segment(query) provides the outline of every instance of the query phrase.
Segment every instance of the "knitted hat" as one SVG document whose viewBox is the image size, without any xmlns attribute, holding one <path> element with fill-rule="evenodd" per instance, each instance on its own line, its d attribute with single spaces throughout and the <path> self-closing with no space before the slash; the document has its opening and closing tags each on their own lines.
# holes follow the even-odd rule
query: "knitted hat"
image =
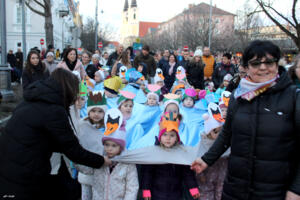
<svg viewBox="0 0 300 200">
<path fill-rule="evenodd" d="M 93 92 L 89 92 L 88 96 L 87 105 L 87 113 L 88 113 L 94 108 L 102 108 L 105 113 L 107 109 L 106 100 L 105 96 L 103 91 L 95 91 Z"/>
<path fill-rule="evenodd" d="M 50 51 L 46 54 L 46 57 L 50 56 L 54 57 L 54 53 Z"/>
<path fill-rule="evenodd" d="M 169 93 L 167 94 L 165 94 L 164 97 L 163 101 L 164 103 L 164 111 L 168 105 L 172 103 L 176 104 L 179 108 L 180 98 L 180 96 L 175 94 Z"/>
<path fill-rule="evenodd" d="M 228 74 L 224 76 L 223 81 L 228 81 L 228 82 L 232 80 L 233 76 L 230 74 Z"/>
<path fill-rule="evenodd" d="M 156 72 L 154 79 L 154 82 L 157 83 L 159 81 L 164 81 L 165 78 L 164 78 L 162 69 L 158 68 L 157 67 Z"/>
<path fill-rule="evenodd" d="M 217 116 L 220 114 L 221 116 L 221 112 L 220 109 L 217 104 L 213 103 L 210 103 L 208 106 L 208 113 L 203 114 L 204 124 L 204 129 L 206 134 L 209 134 L 211 131 L 212 130 L 219 127 L 223 125 L 223 122 L 222 122 L 218 120 L 217 119 L 219 119 Z M 218 114 L 216 114 L 217 112 Z M 215 110 L 217 111 L 214 111 Z"/>
<path fill-rule="evenodd" d="M 187 89 L 186 88 L 183 96 L 183 101 L 186 97 L 190 97 L 195 101 L 197 97 L 197 92 L 194 90 L 196 89 L 190 88 Z"/>
<path fill-rule="evenodd" d="M 161 87 L 159 85 L 153 84 L 148 84 L 146 89 L 147 95 L 147 99 L 150 95 L 154 95 L 156 98 L 157 102 L 159 102 L 159 96 L 161 92 L 160 89 Z"/>
<path fill-rule="evenodd" d="M 110 92 L 115 93 L 113 94 L 118 94 L 119 90 L 121 87 L 122 83 L 122 79 L 120 77 L 116 76 L 115 76 L 113 77 L 112 77 L 108 79 L 107 78 L 104 82 L 104 89 L 106 89 Z"/>
<path fill-rule="evenodd" d="M 224 107 L 228 107 L 231 94 L 231 92 L 227 91 L 223 91 L 221 95 L 221 101 L 219 102 L 221 102 L 226 106 Z"/>
<path fill-rule="evenodd" d="M 125 78 L 128 82 L 129 83 L 136 83 L 143 75 L 134 68 L 131 68 L 127 70 L 125 74 Z"/>
<path fill-rule="evenodd" d="M 104 81 L 106 77 L 105 78 L 105 74 L 103 70 L 99 70 L 95 72 L 96 75 L 96 73 L 102 78 L 100 79 Z"/>
<path fill-rule="evenodd" d="M 179 142 L 180 142 L 179 129 L 180 122 L 178 118 L 178 115 L 172 112 L 165 112 L 161 119 L 159 124 L 160 128 L 159 131 L 159 135 L 158 140 L 161 141 L 161 137 L 165 132 L 174 131 L 177 133 L 178 141 Z"/>
<path fill-rule="evenodd" d="M 124 78 L 125 78 L 125 74 L 127 71 L 127 67 L 125 66 L 121 66 L 119 70 L 119 77 Z"/>
<path fill-rule="evenodd" d="M 105 141 L 109 140 L 114 142 L 120 145 L 123 150 L 125 148 L 126 140 L 126 136 L 125 123 L 123 123 L 123 117 L 121 112 L 117 108 L 113 108 L 109 110 L 105 113 L 104 121 L 105 127 L 104 137 L 103 135 L 102 140 L 103 145 Z"/>
<path fill-rule="evenodd" d="M 120 91 L 120 95 L 121 95 L 118 100 L 117 103 L 119 107 L 124 101 L 125 101 L 129 99 L 132 100 L 135 98 L 136 94 L 133 93 L 128 91 L 122 91 L 124 90 Z"/>
<path fill-rule="evenodd" d="M 199 56 L 200 58 L 203 54 L 201 49 L 197 49 L 194 53 L 194 56 Z"/>
</svg>

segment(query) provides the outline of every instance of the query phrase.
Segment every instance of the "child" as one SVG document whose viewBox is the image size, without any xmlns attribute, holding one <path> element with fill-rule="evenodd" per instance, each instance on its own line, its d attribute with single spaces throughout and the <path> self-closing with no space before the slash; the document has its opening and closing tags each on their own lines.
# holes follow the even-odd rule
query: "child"
<svg viewBox="0 0 300 200">
<path fill-rule="evenodd" d="M 144 81 L 146 76 L 147 78 L 147 65 L 143 62 L 139 63 L 138 66 L 137 71 L 141 73 L 142 73 L 144 78 L 143 77 Z"/>
<path fill-rule="evenodd" d="M 162 101 L 164 99 L 164 95 L 168 93 L 169 93 L 169 91 L 165 85 L 164 82 L 164 78 L 162 70 L 159 67 L 156 71 L 156 73 L 154 79 L 154 84 L 156 84 L 160 86 L 161 88 L 161 94 L 159 100 L 160 101 Z"/>
<path fill-rule="evenodd" d="M 226 152 L 215 164 L 197 176 L 197 180 L 199 185 L 201 195 L 199 200 L 220 200 L 222 195 L 223 183 L 226 175 L 228 158 L 227 157 L 228 152 Z M 218 136 L 222 128 L 224 121 L 221 117 L 221 112 L 219 107 L 214 103 L 210 103 L 208 107 L 209 113 L 203 115 L 204 123 L 204 131 L 201 135 L 200 153 L 201 157 L 205 152 L 207 152 L 214 142 Z"/>
<path fill-rule="evenodd" d="M 197 183 L 194 174 L 189 167 L 190 166 L 171 164 L 164 164 L 162 165 L 143 165 L 141 171 L 142 179 L 141 183 L 142 183 L 141 187 L 143 191 L 143 198 L 146 200 L 154 199 L 155 200 L 175 200 L 182 199 L 182 184 L 185 184 L 189 189 L 191 195 L 195 200 L 200 196 Z M 181 145 L 180 141 L 179 132 L 179 123 L 178 114 L 171 112 L 166 112 L 162 118 L 160 123 L 159 136 L 157 139 L 156 145 L 160 145 L 163 149 L 170 149 L 178 145 Z"/>
<path fill-rule="evenodd" d="M 217 95 L 221 96 L 222 92 L 223 92 L 227 89 L 226 88 L 229 84 L 229 83 L 232 79 L 233 78 L 231 74 L 228 74 L 224 76 L 223 81 L 223 82 L 217 90 L 216 93 Z"/>
<path fill-rule="evenodd" d="M 87 106 L 87 110 L 88 116 L 84 120 L 80 122 L 79 127 L 79 131 L 78 138 L 82 146 L 86 149 L 92 152 L 102 155 L 103 153 L 103 147 L 101 141 L 103 135 L 104 129 L 104 115 L 107 108 L 106 105 L 106 100 L 101 92 L 90 92 L 88 97 Z M 82 195 L 81 200 L 91 200 L 93 195 L 92 196 L 93 175 L 89 174 L 86 174 L 79 172 L 78 179 L 79 183 L 81 183 L 82 192 L 81 193 Z M 98 130 L 103 127 L 102 131 Z"/>
<path fill-rule="evenodd" d="M 146 105 L 151 106 L 158 106 L 159 104 L 160 87 L 161 88 L 159 85 L 154 85 L 148 84 L 147 87 L 146 91 L 147 93 L 147 100 Z"/>
<path fill-rule="evenodd" d="M 95 72 L 94 81 L 95 79 L 95 84 L 94 91 L 97 91 L 104 90 L 104 82 L 103 82 L 105 79 L 105 72 L 103 70 L 99 70 Z"/>
<path fill-rule="evenodd" d="M 109 200 L 134 200 L 137 198 L 137 194 L 139 186 L 138 183 L 138 179 L 136 167 L 134 164 L 114 163 L 112 165 L 103 167 L 94 171 L 93 182 L 93 200 L 100 200 L 104 199 Z M 125 127 L 121 125 L 123 120 L 121 112 L 115 108 L 107 111 L 105 118 L 105 123 L 106 129 L 103 136 L 102 141 L 104 148 L 104 154 L 110 159 L 120 154 L 125 148 L 125 142 L 126 134 Z"/>
<path fill-rule="evenodd" d="M 120 96 L 117 102 L 119 110 L 120 110 L 123 116 L 124 120 L 128 120 L 131 116 L 134 103 L 133 100 L 135 96 L 136 95 L 128 91 L 120 91 Z"/>
<path fill-rule="evenodd" d="M 120 89 L 122 85 L 122 81 L 120 77 L 116 76 L 109 78 L 104 81 L 104 89 L 105 93 L 104 91 L 106 97 L 109 98 L 113 98 L 118 96 L 119 89 Z"/>
<path fill-rule="evenodd" d="M 220 107 L 223 118 L 226 120 L 227 113 L 229 102 L 230 97 L 231 93 L 228 91 L 224 91 L 221 96 L 220 103 L 219 102 L 219 107 Z"/>
<path fill-rule="evenodd" d="M 193 108 L 194 106 L 197 94 L 198 93 L 194 90 L 196 89 L 190 88 L 189 88 L 185 90 L 183 97 L 183 104 L 181 104 L 185 107 L 189 108 Z"/>
<path fill-rule="evenodd" d="M 207 81 L 205 84 L 206 95 L 207 94 L 209 94 L 214 92 L 215 91 L 214 84 L 212 81 Z"/>
</svg>

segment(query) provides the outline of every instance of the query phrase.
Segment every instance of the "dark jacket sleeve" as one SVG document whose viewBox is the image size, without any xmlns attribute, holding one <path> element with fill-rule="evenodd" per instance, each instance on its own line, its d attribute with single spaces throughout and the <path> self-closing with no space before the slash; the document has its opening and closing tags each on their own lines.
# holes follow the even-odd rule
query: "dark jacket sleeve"
<svg viewBox="0 0 300 200">
<path fill-rule="evenodd" d="M 108 66 L 112 67 L 114 63 L 113 64 L 114 54 L 113 52 L 109 57 L 107 62 L 107 66 Z"/>
<path fill-rule="evenodd" d="M 30 83 L 31 83 L 29 75 L 27 71 L 25 70 L 22 75 L 22 85 L 24 91 Z"/>
<path fill-rule="evenodd" d="M 296 95 L 295 108 L 294 116 L 295 120 L 295 131 L 297 142 L 298 152 L 300 152 L 300 89 L 297 89 Z M 292 183 L 289 189 L 291 191 L 299 195 L 300 195 L 300 158 L 298 155 L 297 160 L 297 166 L 295 175 L 293 178 Z"/>
<path fill-rule="evenodd" d="M 233 118 L 234 111 L 236 106 L 233 104 L 235 104 L 233 95 L 232 95 L 229 103 L 228 112 L 227 116 L 226 121 L 220 134 L 212 146 L 208 151 L 209 152 L 205 153 L 202 157 L 202 160 L 210 166 L 214 164 L 225 151 L 230 147 L 231 143 L 231 139 L 232 133 L 231 126 Z"/>
<path fill-rule="evenodd" d="M 149 190 L 151 189 L 151 185 L 152 179 L 154 173 L 155 167 L 152 165 L 142 165 L 141 168 L 141 189 L 144 190 Z"/>
<path fill-rule="evenodd" d="M 69 122 L 66 112 L 63 107 L 53 106 L 53 108 L 48 108 L 51 109 L 51 115 L 45 115 L 46 123 L 46 128 L 51 137 L 59 147 L 62 153 L 63 153 L 71 160 L 79 164 L 80 164 L 95 168 L 100 168 L 104 163 L 104 158 L 101 156 L 86 150 L 80 145 L 75 135 L 74 134 Z"/>
<path fill-rule="evenodd" d="M 194 170 L 193 172 L 190 168 L 190 166 L 182 166 L 183 168 L 183 172 L 182 172 L 184 184 L 186 185 L 188 189 L 198 188 L 198 186 L 195 175 Z"/>
<path fill-rule="evenodd" d="M 212 80 L 215 86 L 215 90 L 216 89 L 218 88 L 220 83 L 219 84 L 218 75 L 219 70 L 218 69 L 218 65 L 216 65 L 216 67 L 214 69 L 212 77 Z"/>
<path fill-rule="evenodd" d="M 154 59 L 152 56 L 150 67 L 151 68 L 150 72 L 150 76 L 153 77 L 155 76 L 156 68 L 156 64 Z"/>
</svg>

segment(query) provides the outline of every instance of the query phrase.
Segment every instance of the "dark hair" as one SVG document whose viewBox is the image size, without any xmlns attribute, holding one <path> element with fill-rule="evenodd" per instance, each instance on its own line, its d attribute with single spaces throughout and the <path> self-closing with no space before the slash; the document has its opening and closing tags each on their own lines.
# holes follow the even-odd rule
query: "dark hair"
<svg viewBox="0 0 300 200">
<path fill-rule="evenodd" d="M 232 57 L 233 56 L 229 53 L 224 53 L 222 57 L 226 57 L 230 60 Z"/>
<path fill-rule="evenodd" d="M 169 55 L 168 60 L 169 62 L 170 57 L 173 56 L 174 56 L 175 60 L 176 64 L 177 63 L 177 59 L 175 55 L 173 53 Z"/>
<path fill-rule="evenodd" d="M 36 50 L 32 50 L 28 53 L 27 58 L 25 69 L 30 75 L 34 72 L 34 67 L 35 67 L 37 66 L 33 66 L 30 61 L 31 56 L 34 54 L 38 56 L 39 61 L 38 65 L 39 67 L 40 65 L 42 70 L 40 71 L 44 72 L 46 68 L 46 67 L 42 62 L 40 56 L 40 55 Z"/>
<path fill-rule="evenodd" d="M 84 120 L 88 120 L 91 124 L 95 124 L 97 129 L 101 128 L 105 126 L 104 123 L 104 118 L 102 119 L 97 123 L 96 124 L 93 122 L 89 117 Z M 101 111 L 102 112 L 105 114 L 105 111 L 101 108 L 100 107 Z M 89 113 L 88 114 L 89 116 Z"/>
<path fill-rule="evenodd" d="M 269 54 L 274 57 L 277 61 L 277 62 L 280 60 L 281 54 L 279 47 L 273 44 L 272 42 L 268 41 L 254 40 L 256 41 L 251 42 L 248 47 L 244 50 L 243 56 L 242 58 L 243 64 L 247 69 L 248 65 L 248 61 L 254 57 L 257 56 L 258 59 L 260 59 L 268 54 Z"/>
<path fill-rule="evenodd" d="M 55 47 L 51 44 L 49 44 L 48 47 L 48 49 L 53 49 Z"/>
<path fill-rule="evenodd" d="M 294 80 L 298 79 L 298 76 L 297 78 L 296 73 L 295 71 L 297 67 L 298 63 L 299 65 L 300 59 L 300 54 L 299 54 L 294 58 L 293 63 L 293 64 L 288 70 L 288 72 L 292 80 Z"/>
<path fill-rule="evenodd" d="M 148 51 L 149 52 L 150 51 L 150 47 L 148 45 L 144 45 L 142 48 L 144 50 Z"/>
<path fill-rule="evenodd" d="M 147 64 L 143 62 L 141 62 L 137 65 L 139 66 L 143 66 L 142 73 L 145 77 L 147 74 Z"/>
<path fill-rule="evenodd" d="M 129 49 L 130 53 L 130 56 L 134 55 L 133 54 L 133 49 L 130 45 L 126 50 L 127 52 Z"/>
<path fill-rule="evenodd" d="M 91 57 L 91 53 L 88 51 L 83 51 L 82 54 L 83 56 L 83 54 L 87 54 L 90 59 Z"/>
<path fill-rule="evenodd" d="M 68 61 L 69 62 L 67 57 L 70 52 L 74 50 L 76 54 L 76 60 L 75 60 L 76 62 L 78 58 L 78 54 L 76 49 L 74 48 L 70 48 L 66 49 L 66 50 L 63 56 L 63 59 L 66 63 Z"/>
<path fill-rule="evenodd" d="M 79 93 L 79 81 L 77 77 L 71 72 L 62 68 L 56 68 L 52 73 L 50 77 L 56 81 L 62 88 L 63 102 L 66 109 L 68 110 L 70 105 L 74 104 L 76 100 Z"/>
</svg>

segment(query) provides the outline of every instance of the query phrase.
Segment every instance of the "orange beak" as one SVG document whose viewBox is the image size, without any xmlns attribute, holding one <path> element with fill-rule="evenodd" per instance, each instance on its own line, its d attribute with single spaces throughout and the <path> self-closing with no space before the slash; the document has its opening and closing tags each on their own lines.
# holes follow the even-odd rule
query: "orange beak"
<svg viewBox="0 0 300 200">
<path fill-rule="evenodd" d="M 157 75 L 163 80 L 164 80 L 164 76 L 160 73 Z"/>
<path fill-rule="evenodd" d="M 180 74 L 181 74 L 181 71 L 180 70 L 175 73 Z"/>
<path fill-rule="evenodd" d="M 226 97 L 223 97 L 223 101 L 226 107 L 228 107 L 229 103 L 229 101 L 230 99 Z"/>
<path fill-rule="evenodd" d="M 222 118 L 220 113 L 216 114 L 213 114 L 214 119 L 215 119 L 220 122 L 224 122 L 226 121 Z"/>
<path fill-rule="evenodd" d="M 107 124 L 107 128 L 105 132 L 104 131 L 104 135 L 108 136 L 109 135 L 118 129 L 118 124 L 116 123 L 113 124 L 108 122 Z"/>
<path fill-rule="evenodd" d="M 124 78 L 125 76 L 125 72 L 121 72 L 121 74 Z"/>
</svg>

